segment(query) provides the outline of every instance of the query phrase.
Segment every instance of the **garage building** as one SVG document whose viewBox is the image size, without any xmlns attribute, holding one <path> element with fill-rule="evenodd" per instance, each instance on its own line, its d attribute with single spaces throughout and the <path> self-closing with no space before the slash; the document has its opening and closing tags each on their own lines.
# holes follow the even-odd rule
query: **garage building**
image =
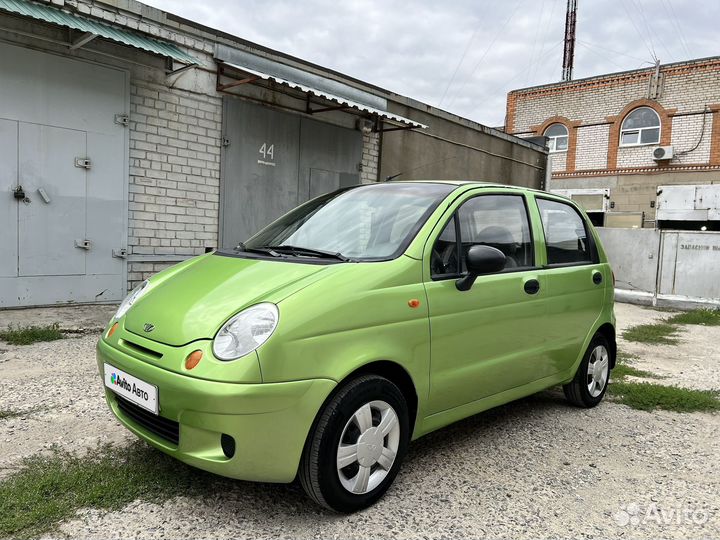
<svg viewBox="0 0 720 540">
<path fill-rule="evenodd" d="M 547 156 L 545 148 L 344 75 L 129 0 L 90 1 L 86 0 L 0 0 L 0 307 L 118 301 L 135 284 L 163 268 L 214 247 L 231 247 L 297 204 L 338 187 L 387 179 L 464 178 L 538 187 L 544 186 Z"/>
</svg>

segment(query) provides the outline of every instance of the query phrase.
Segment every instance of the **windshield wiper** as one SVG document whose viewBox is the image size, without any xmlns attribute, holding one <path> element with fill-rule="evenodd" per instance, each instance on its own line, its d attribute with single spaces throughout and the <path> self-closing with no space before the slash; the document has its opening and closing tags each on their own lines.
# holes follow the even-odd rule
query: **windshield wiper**
<svg viewBox="0 0 720 540">
<path fill-rule="evenodd" d="M 244 243 L 240 242 L 234 249 L 237 251 L 262 254 L 268 254 L 274 257 L 282 257 L 282 255 L 269 246 L 251 247 L 246 247 Z"/>
<path fill-rule="evenodd" d="M 280 253 L 287 252 L 294 255 L 304 255 L 322 258 L 331 258 L 346 262 L 350 262 L 349 258 L 338 252 L 334 252 L 283 244 L 279 246 L 262 246 L 262 248 L 272 249 Z"/>
</svg>

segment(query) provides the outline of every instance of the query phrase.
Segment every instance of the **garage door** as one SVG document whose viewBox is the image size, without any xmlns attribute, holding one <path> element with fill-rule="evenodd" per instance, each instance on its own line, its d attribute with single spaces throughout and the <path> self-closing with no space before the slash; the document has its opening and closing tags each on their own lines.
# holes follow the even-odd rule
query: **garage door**
<svg viewBox="0 0 720 540">
<path fill-rule="evenodd" d="M 0 307 L 9 307 L 77 302 L 118 301 L 124 293 L 125 265 L 119 255 L 126 242 L 126 197 L 127 129 L 115 122 L 115 115 L 127 111 L 127 72 L 7 45 L 0 44 L 0 204 Z"/>
<path fill-rule="evenodd" d="M 245 240 L 273 220 L 305 201 L 338 188 L 359 183 L 359 167 L 362 155 L 362 136 L 359 131 L 340 127 L 272 109 L 226 96 L 223 116 L 226 144 L 223 149 L 222 164 L 222 204 L 221 243 L 223 248 L 230 248 Z"/>
</svg>

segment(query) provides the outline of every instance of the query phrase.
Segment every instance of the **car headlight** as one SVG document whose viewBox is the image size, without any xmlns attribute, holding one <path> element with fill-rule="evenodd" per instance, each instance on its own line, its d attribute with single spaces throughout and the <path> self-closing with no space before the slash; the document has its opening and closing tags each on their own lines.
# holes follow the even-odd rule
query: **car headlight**
<svg viewBox="0 0 720 540">
<path fill-rule="evenodd" d="M 264 343 L 273 333 L 278 323 L 279 315 L 277 305 L 270 303 L 261 303 L 248 308 L 234 316 L 225 323 L 215 336 L 213 343 L 213 353 L 219 360 L 233 360 L 252 352 Z"/>
<path fill-rule="evenodd" d="M 129 295 L 123 300 L 114 316 L 114 319 L 119 319 L 127 313 L 127 312 L 137 300 L 147 292 L 148 281 L 144 281 L 129 293 Z"/>
</svg>

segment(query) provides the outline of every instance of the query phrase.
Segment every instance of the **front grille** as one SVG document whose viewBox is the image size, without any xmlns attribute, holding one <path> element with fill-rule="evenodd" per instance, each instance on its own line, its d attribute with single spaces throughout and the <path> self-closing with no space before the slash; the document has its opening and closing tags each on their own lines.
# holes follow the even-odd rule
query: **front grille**
<svg viewBox="0 0 720 540">
<path fill-rule="evenodd" d="M 121 340 L 122 345 L 135 352 L 149 356 L 157 359 L 161 359 L 163 355 L 158 352 L 125 339 Z"/>
<path fill-rule="evenodd" d="M 179 423 L 175 421 L 156 415 L 140 407 L 118 395 L 116 395 L 118 407 L 126 416 L 144 428 L 151 432 L 176 445 L 179 443 Z"/>
</svg>

